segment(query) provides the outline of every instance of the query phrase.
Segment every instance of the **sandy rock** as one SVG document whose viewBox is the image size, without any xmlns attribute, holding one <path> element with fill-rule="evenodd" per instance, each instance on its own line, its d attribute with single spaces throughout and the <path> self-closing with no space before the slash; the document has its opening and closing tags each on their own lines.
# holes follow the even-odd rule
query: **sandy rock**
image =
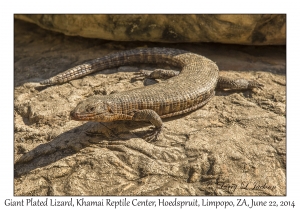
<svg viewBox="0 0 300 210">
<path fill-rule="evenodd" d="M 286 15 L 281 14 L 271 15 L 272 14 L 262 15 L 258 14 L 252 15 L 228 15 L 224 14 L 216 15 L 195 15 L 191 14 L 187 15 L 23 15 L 19 14 L 14 16 L 16 18 L 27 21 L 38 25 L 43 28 L 62 33 L 66 35 L 87 37 L 90 38 L 97 38 L 116 41 L 139 41 L 162 42 L 172 43 L 193 42 L 209 42 L 233 44 L 278 45 L 284 45 L 286 42 Z"/>
</svg>

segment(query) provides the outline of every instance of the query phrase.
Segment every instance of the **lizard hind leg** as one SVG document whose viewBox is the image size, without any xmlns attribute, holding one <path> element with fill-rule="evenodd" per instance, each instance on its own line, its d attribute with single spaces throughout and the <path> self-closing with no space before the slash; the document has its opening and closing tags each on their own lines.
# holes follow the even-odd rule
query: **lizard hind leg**
<svg viewBox="0 0 300 210">
<path fill-rule="evenodd" d="M 138 73 L 138 74 L 147 78 L 154 79 L 168 79 L 172 77 L 177 76 L 179 73 L 179 71 L 172 70 L 158 69 L 153 70 L 155 71 L 145 70 L 140 70 Z"/>
<path fill-rule="evenodd" d="M 262 89 L 263 85 L 257 82 L 257 81 L 242 79 L 233 79 L 225 77 L 220 76 L 218 79 L 217 88 L 220 89 L 226 89 L 239 90 L 243 90 L 257 88 Z"/>
</svg>

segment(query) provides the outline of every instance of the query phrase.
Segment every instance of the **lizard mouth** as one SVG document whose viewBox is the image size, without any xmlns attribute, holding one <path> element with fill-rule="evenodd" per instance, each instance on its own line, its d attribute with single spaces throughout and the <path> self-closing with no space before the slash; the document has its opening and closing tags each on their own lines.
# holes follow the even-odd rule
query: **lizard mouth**
<svg viewBox="0 0 300 210">
<path fill-rule="evenodd" d="M 71 111 L 70 113 L 70 117 L 72 120 L 81 121 L 85 121 L 94 120 L 96 115 L 96 114 L 91 113 L 87 114 L 81 114 L 74 111 Z"/>
</svg>

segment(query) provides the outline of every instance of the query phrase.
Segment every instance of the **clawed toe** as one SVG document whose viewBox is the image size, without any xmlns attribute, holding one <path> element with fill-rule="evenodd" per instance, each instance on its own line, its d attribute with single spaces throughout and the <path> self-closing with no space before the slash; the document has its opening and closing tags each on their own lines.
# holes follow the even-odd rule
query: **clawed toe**
<svg viewBox="0 0 300 210">
<path fill-rule="evenodd" d="M 255 81 L 249 81 L 249 87 L 250 89 L 254 88 L 258 88 L 262 90 L 264 86 L 264 85 Z"/>
<path fill-rule="evenodd" d="M 150 143 L 150 142 L 154 142 L 158 140 L 160 133 L 161 135 L 162 127 L 158 127 L 160 128 L 153 128 L 151 132 L 152 133 L 150 133 L 145 136 L 144 137 L 146 141 Z"/>
<path fill-rule="evenodd" d="M 134 73 L 135 77 L 132 79 L 135 81 L 140 80 L 144 80 L 146 78 L 150 78 L 150 75 L 152 71 L 146 70 L 139 70 L 141 71 L 137 72 Z"/>
</svg>

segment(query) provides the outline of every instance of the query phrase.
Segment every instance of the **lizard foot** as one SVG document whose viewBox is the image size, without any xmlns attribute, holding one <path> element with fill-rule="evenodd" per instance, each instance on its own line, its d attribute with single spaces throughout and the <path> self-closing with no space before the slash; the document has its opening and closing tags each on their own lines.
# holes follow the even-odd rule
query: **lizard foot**
<svg viewBox="0 0 300 210">
<path fill-rule="evenodd" d="M 264 86 L 263 84 L 256 82 L 258 81 L 251 80 L 249 82 L 248 80 L 248 85 L 249 89 L 256 88 L 258 88 L 262 90 Z"/>
<path fill-rule="evenodd" d="M 147 78 L 152 78 L 150 76 L 153 71 L 147 70 L 141 70 L 139 71 L 134 73 L 134 74 L 144 78 L 146 77 Z"/>
<path fill-rule="evenodd" d="M 139 76 L 142 77 L 154 79 L 168 79 L 172 77 L 176 76 L 180 73 L 178 71 L 172 70 L 159 69 L 155 69 L 154 71 L 145 70 L 141 70 L 135 74 L 141 75 Z"/>
<path fill-rule="evenodd" d="M 154 142 L 157 141 L 161 133 L 162 129 L 162 127 L 156 128 L 157 127 L 153 128 L 152 129 L 151 133 L 148 134 L 144 136 L 145 140 L 150 143 L 150 142 Z"/>
<path fill-rule="evenodd" d="M 134 76 L 134 81 L 140 80 L 144 80 L 145 78 L 149 78 L 150 75 L 152 71 L 146 70 L 141 70 L 137 72 L 134 72 L 135 78 Z"/>
</svg>

